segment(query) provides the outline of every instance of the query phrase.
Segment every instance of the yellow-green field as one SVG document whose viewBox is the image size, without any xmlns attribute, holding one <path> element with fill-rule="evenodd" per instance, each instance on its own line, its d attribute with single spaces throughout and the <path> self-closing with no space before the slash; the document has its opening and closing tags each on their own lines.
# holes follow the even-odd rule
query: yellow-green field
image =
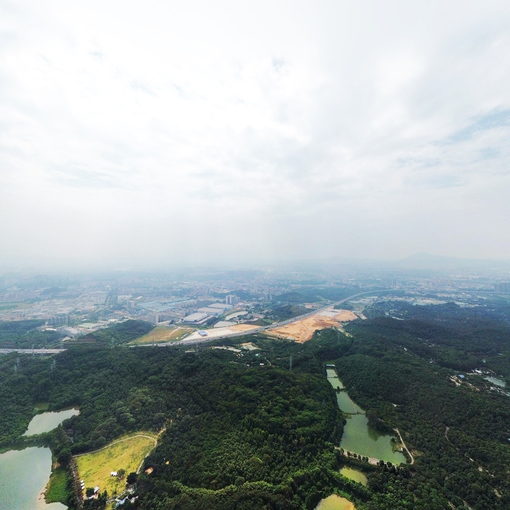
<svg viewBox="0 0 510 510">
<path fill-rule="evenodd" d="M 157 326 L 148 333 L 130 342 L 130 344 L 160 343 L 180 340 L 195 330 L 193 328 L 183 327 L 179 327 Z"/>
<path fill-rule="evenodd" d="M 157 442 L 157 436 L 149 432 L 141 432 L 122 437 L 97 451 L 77 456 L 75 458 L 77 464 L 79 479 L 84 481 L 86 488 L 99 486 L 101 492 L 106 490 L 109 497 L 122 493 L 126 483 L 126 478 L 129 473 L 137 471 L 146 455 L 154 448 Z M 125 477 L 121 480 L 117 477 L 111 476 L 111 472 L 120 470 L 125 469 Z"/>
</svg>

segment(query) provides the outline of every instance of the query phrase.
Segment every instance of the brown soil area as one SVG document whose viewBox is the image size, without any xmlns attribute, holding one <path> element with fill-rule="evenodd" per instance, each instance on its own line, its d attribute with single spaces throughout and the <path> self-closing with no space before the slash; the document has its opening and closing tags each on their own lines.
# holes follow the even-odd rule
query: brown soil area
<svg viewBox="0 0 510 510">
<path fill-rule="evenodd" d="M 268 330 L 268 334 L 282 338 L 292 339 L 297 342 L 302 343 L 311 339 L 316 330 L 325 329 L 335 327 L 339 327 L 345 322 L 349 322 L 358 318 L 356 314 L 349 310 L 335 310 L 331 308 L 325 310 L 306 318 L 287 325 Z"/>
</svg>

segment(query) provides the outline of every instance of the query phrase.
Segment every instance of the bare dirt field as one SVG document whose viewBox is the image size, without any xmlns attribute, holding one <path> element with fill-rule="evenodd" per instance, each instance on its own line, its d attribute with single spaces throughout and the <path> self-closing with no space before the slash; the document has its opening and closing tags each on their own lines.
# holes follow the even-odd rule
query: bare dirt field
<svg viewBox="0 0 510 510">
<path fill-rule="evenodd" d="M 272 329 L 268 330 L 267 334 L 281 338 L 290 339 L 300 343 L 306 342 L 311 339 L 315 331 L 333 327 L 341 327 L 343 323 L 358 319 L 358 316 L 350 310 L 336 310 L 332 308 L 328 308 L 313 315 L 305 318 L 296 322 Z"/>
</svg>

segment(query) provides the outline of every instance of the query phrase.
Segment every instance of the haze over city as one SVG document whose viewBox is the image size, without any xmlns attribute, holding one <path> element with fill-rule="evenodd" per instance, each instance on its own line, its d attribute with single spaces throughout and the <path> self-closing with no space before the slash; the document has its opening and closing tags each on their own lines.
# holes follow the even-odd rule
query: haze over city
<svg viewBox="0 0 510 510">
<path fill-rule="evenodd" d="M 1 117 L 0 169 L 0 269 L 137 268 L 180 264 L 239 263 L 334 258 L 398 259 L 420 252 L 467 258 L 510 259 L 509 214 L 510 65 L 510 3 L 503 1 L 474 1 L 428 2 L 185 2 L 124 2 L 0 1 L 0 95 Z"/>
</svg>

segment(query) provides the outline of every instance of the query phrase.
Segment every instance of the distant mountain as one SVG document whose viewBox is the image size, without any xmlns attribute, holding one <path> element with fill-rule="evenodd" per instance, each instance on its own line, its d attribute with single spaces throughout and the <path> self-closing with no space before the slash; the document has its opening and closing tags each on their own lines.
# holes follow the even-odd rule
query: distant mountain
<svg viewBox="0 0 510 510">
<path fill-rule="evenodd" d="M 446 271 L 450 272 L 458 270 L 467 271 L 485 271 L 489 272 L 496 271 L 510 271 L 510 261 L 498 260 L 473 259 L 450 257 L 443 256 L 426 253 L 418 253 L 397 261 L 397 267 L 404 269 L 428 270 L 441 272 Z"/>
</svg>

